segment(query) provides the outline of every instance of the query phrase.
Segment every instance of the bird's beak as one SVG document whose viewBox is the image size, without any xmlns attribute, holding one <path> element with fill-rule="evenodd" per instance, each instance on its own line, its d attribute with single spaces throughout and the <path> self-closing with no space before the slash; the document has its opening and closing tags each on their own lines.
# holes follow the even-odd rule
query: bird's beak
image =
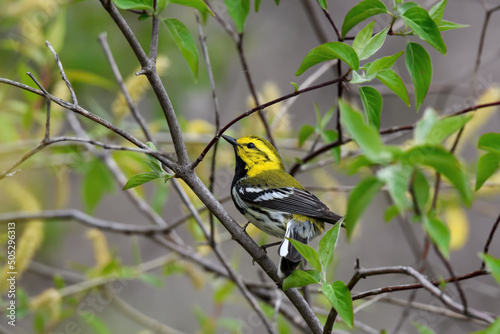
<svg viewBox="0 0 500 334">
<path fill-rule="evenodd" d="M 222 135 L 222 137 L 232 145 L 235 147 L 240 146 L 237 142 L 237 140 L 236 139 L 226 135 Z"/>
</svg>

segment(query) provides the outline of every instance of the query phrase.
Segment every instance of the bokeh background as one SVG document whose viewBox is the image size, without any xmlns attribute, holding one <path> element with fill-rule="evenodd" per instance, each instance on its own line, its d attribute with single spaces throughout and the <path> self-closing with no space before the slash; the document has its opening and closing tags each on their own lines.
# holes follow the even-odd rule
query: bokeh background
<svg viewBox="0 0 500 334">
<path fill-rule="evenodd" d="M 0 76 L 35 86 L 25 73 L 30 71 L 56 96 L 69 100 L 69 94 L 60 78 L 52 56 L 44 44 L 47 39 L 55 46 L 78 96 L 81 106 L 111 121 L 142 139 L 141 134 L 129 114 L 97 38 L 100 33 L 105 32 L 115 58 L 133 96 L 164 151 L 173 151 L 160 107 L 145 79 L 133 75 L 140 67 L 127 43 L 98 1 L 30 0 L 3 0 L 0 5 Z M 41 152 L 21 166 L 22 170 L 11 177 L 0 181 L 0 213 L 65 208 L 80 209 L 100 218 L 133 224 L 148 224 L 112 179 L 82 146 L 62 145 Z M 161 266 L 134 280 L 118 281 L 118 297 L 147 315 L 184 332 L 261 333 L 262 329 L 239 292 L 223 280 L 173 256 Z M 169 252 L 147 238 L 95 232 L 73 221 L 51 221 L 36 225 L 30 243 L 35 251 L 34 259 L 17 283 L 24 296 L 35 297 L 58 285 L 70 286 L 83 277 L 94 277 L 104 254 L 109 254 L 108 263 L 110 270 L 169 256 Z M 471 84 L 485 13 L 482 1 L 457 0 L 449 1 L 443 18 L 470 26 L 442 33 L 449 52 L 445 57 L 426 45 L 433 61 L 434 75 L 430 91 L 421 111 L 429 106 L 444 114 L 459 110 L 475 103 L 497 101 L 500 96 L 496 83 L 500 82 L 499 49 L 500 14 L 494 13 L 489 21 L 479 70 L 472 88 Z M 305 54 L 320 43 L 307 16 L 302 0 L 281 1 L 279 6 L 263 0 L 258 14 L 252 10 L 247 22 L 244 46 L 253 78 L 263 102 L 293 91 L 292 82 L 302 83 L 294 74 Z M 399 217 L 388 223 L 384 222 L 384 211 L 391 203 L 383 190 L 367 210 L 352 241 L 348 243 L 342 235 L 331 276 L 346 282 L 351 278 L 356 257 L 366 267 L 401 265 L 417 266 L 417 258 L 412 250 L 412 239 L 421 249 L 424 236 L 421 225 L 409 222 L 411 217 Z M 199 79 L 197 83 L 165 27 L 161 26 L 159 46 L 159 71 L 182 125 L 191 159 L 196 158 L 215 131 L 213 104 L 205 67 L 201 61 Z M 439 207 L 452 232 L 451 262 L 456 273 L 461 274 L 478 269 L 480 262 L 478 255 L 498 214 L 500 178 L 497 174 L 478 194 L 472 208 L 463 208 L 456 200 L 456 194 L 444 186 Z M 43 138 L 44 99 L 9 86 L 0 85 L 0 169 L 5 170 Z M 221 109 L 221 124 L 225 124 L 252 106 L 247 85 L 232 41 L 212 17 L 204 26 Z M 99 332 L 99 320 L 112 333 L 149 333 L 115 302 L 98 302 L 95 308 L 87 296 L 98 298 L 99 290 L 90 290 L 90 295 L 70 298 L 59 311 L 63 319 L 52 326 L 52 333 L 66 333 L 68 322 L 75 322 L 87 333 Z M 299 148 L 296 139 L 302 124 L 315 124 L 314 102 L 323 114 L 336 103 L 336 87 L 332 86 L 301 95 L 278 124 L 275 133 L 280 150 L 288 168 L 308 151 L 312 141 Z M 335 211 L 344 215 L 349 188 L 360 178 L 348 176 L 346 164 L 332 164 L 329 154 L 317 159 L 327 164 L 298 174 L 299 181 L 306 187 L 333 187 L 335 191 L 313 190 Z M 498 131 L 500 124 L 499 111 L 483 109 L 467 128 L 458 151 L 473 176 L 478 153 L 474 148 L 481 133 Z M 169 184 L 156 181 L 138 190 L 169 223 L 187 213 Z M 412 321 L 427 325 L 439 333 L 465 333 L 482 328 L 472 323 L 413 309 L 400 333 L 416 333 Z M 500 311 L 500 290 L 491 276 L 462 282 L 470 305 L 492 312 Z M 233 171 L 233 153 L 226 143 L 220 142 L 214 193 L 234 217 L 243 224 L 244 220 L 227 199 Z M 403 309 L 386 298 L 356 313 L 355 318 L 377 329 L 392 329 Z M 378 86 L 385 93 L 381 127 L 412 124 L 422 116 L 391 93 Z M 248 255 L 218 226 L 218 240 L 236 268 L 245 278 L 258 280 L 261 276 Z M 127 176 L 148 170 L 141 155 L 127 152 L 116 152 L 112 155 Z M 45 308 L 41 316 L 32 311 L 20 319 L 13 333 L 32 333 L 41 321 L 50 322 L 51 311 Z M 181 19 L 197 39 L 197 25 L 191 8 L 170 5 L 161 16 Z M 379 275 L 359 283 L 355 291 L 412 282 L 408 277 Z M 178 229 L 179 234 L 208 257 L 213 257 L 206 247 L 194 222 L 189 221 Z M 151 29 L 149 20 L 139 20 L 137 14 L 123 13 L 142 44 L 147 50 Z M 229 135 L 264 134 L 256 114 L 230 128 Z M 108 131 L 82 118 L 83 125 L 90 137 L 103 142 L 122 143 Z M 339 25 L 355 1 L 328 1 L 333 20 Z M 406 39 L 390 35 L 378 56 L 391 55 L 405 48 Z M 69 130 L 62 108 L 53 106 L 53 135 Z M 439 260 L 431 251 L 427 274 L 437 278 L 448 275 Z M 333 42 L 335 35 L 320 11 L 315 7 L 318 23 Z M 415 301 L 440 306 L 439 302 L 420 290 Z M 400 59 L 393 68 L 409 83 L 404 61 Z M 208 182 L 209 163 L 209 158 L 198 167 L 201 177 Z M 360 106 L 356 87 L 346 86 L 346 95 Z M 336 77 L 332 68 L 317 79 L 318 83 Z M 270 240 L 251 227 L 251 235 L 262 243 Z M 215 10 L 227 17 L 221 0 L 212 1 Z M 500 250 L 499 241 L 494 241 L 489 252 L 498 257 Z M 406 300 L 410 293 L 399 292 L 386 296 Z M 95 312 L 97 323 L 85 321 L 86 312 Z M 271 121 L 280 110 L 278 105 L 267 112 Z M 393 141 L 402 144 L 412 137 L 410 133 Z M 422 7 L 429 8 L 438 1 L 419 1 Z M 389 23 L 378 17 L 376 29 Z M 449 287 L 447 292 L 458 300 L 454 287 Z M 500 2 L 488 0 L 489 7 L 498 6 Z M 25 226 L 17 223 L 19 238 Z M 277 261 L 276 251 L 272 249 L 268 253 Z M 83 312 L 65 311 L 76 306 Z M 5 260 L 3 237 L 1 260 Z M 344 155 L 356 148 L 347 146 Z M 362 24 L 350 33 L 361 30 Z M 327 311 L 325 301 L 319 300 Z"/>
</svg>

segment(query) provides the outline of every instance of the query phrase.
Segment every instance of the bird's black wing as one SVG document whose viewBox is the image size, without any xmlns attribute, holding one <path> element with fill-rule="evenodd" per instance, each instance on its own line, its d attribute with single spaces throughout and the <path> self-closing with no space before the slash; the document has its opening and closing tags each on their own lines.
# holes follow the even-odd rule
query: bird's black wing
<svg viewBox="0 0 500 334">
<path fill-rule="evenodd" d="M 249 187 L 241 186 L 236 190 L 241 199 L 251 205 L 259 206 L 273 210 L 292 213 L 318 219 L 330 223 L 335 223 L 343 217 L 330 211 L 326 205 L 314 195 L 307 191 L 293 187 L 273 188 Z"/>
</svg>

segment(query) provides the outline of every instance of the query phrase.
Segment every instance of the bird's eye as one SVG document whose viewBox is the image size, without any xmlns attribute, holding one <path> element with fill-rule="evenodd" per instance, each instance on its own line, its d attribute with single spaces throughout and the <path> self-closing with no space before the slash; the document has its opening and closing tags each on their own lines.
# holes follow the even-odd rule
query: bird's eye
<svg viewBox="0 0 500 334">
<path fill-rule="evenodd" d="M 247 148 L 253 149 L 251 148 L 256 148 L 255 144 L 253 143 L 249 143 L 248 145 L 247 143 Z"/>
</svg>

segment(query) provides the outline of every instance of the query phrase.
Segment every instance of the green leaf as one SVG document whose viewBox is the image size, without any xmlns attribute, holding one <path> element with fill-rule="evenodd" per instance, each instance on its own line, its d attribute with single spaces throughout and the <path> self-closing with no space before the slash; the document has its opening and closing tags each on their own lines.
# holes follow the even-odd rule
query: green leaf
<svg viewBox="0 0 500 334">
<path fill-rule="evenodd" d="M 319 63 L 335 59 L 339 59 L 345 62 L 348 66 L 354 70 L 357 70 L 359 67 L 359 59 L 356 53 L 352 47 L 347 44 L 340 42 L 330 42 L 321 45 L 313 49 L 306 55 L 301 64 L 295 75 L 298 76 L 305 72 L 309 68 Z"/>
<path fill-rule="evenodd" d="M 298 84 L 294 82 L 290 82 L 293 86 L 295 90 L 296 93 L 299 89 L 299 85 Z"/>
<path fill-rule="evenodd" d="M 322 9 L 326 10 L 327 9 L 327 5 L 326 0 L 318 0 L 318 2 Z"/>
<path fill-rule="evenodd" d="M 424 116 L 417 123 L 415 131 L 415 142 L 418 144 L 426 144 L 437 145 L 441 144 L 443 140 L 463 127 L 472 117 L 460 115 L 458 116 L 447 117 L 440 119 L 432 108 L 427 108 L 424 113 Z"/>
<path fill-rule="evenodd" d="M 397 206 L 393 205 L 387 208 L 385 212 L 384 217 L 385 222 L 389 222 L 399 214 L 399 210 L 398 210 Z"/>
<path fill-rule="evenodd" d="M 478 148 L 492 153 L 500 154 L 500 133 L 486 133 L 481 136 L 478 142 Z"/>
<path fill-rule="evenodd" d="M 113 89 L 117 86 L 113 81 L 109 79 L 88 71 L 82 70 L 70 69 L 66 71 L 67 76 L 70 78 L 72 82 L 76 82 L 83 83 L 106 89 L 107 90 Z"/>
<path fill-rule="evenodd" d="M 353 322 L 354 318 L 351 293 L 345 284 L 341 281 L 335 281 L 331 285 L 326 282 L 323 284 L 322 289 L 323 292 L 339 315 L 347 325 L 351 328 L 353 327 Z"/>
<path fill-rule="evenodd" d="M 478 160 L 477 167 L 476 182 L 475 191 L 478 191 L 486 181 L 491 176 L 499 169 L 500 165 L 500 155 L 495 153 L 489 152 L 481 156 Z"/>
<path fill-rule="evenodd" d="M 445 8 L 447 3 L 447 0 L 442 0 L 435 5 L 429 10 L 429 14 L 436 24 L 438 25 L 441 23 L 444 13 Z"/>
<path fill-rule="evenodd" d="M 113 1 L 118 8 L 125 10 L 131 10 L 129 9 L 138 10 L 153 10 L 152 1 L 150 0 L 113 0 Z"/>
<path fill-rule="evenodd" d="M 88 164 L 82 188 L 83 192 L 83 198 L 85 206 L 87 212 L 92 212 L 100 201 L 103 194 L 107 192 L 112 192 L 114 188 L 113 176 L 105 165 L 97 158 L 95 158 Z"/>
<path fill-rule="evenodd" d="M 340 99 L 339 104 L 341 115 L 341 121 L 354 140 L 361 148 L 366 157 L 373 162 L 388 161 L 392 159 L 392 153 L 386 149 L 381 140 L 378 131 L 373 127 L 364 122 L 362 114 L 352 108 L 347 103 Z"/>
<path fill-rule="evenodd" d="M 409 96 L 405 85 L 403 81 L 396 72 L 391 69 L 387 69 L 377 73 L 376 78 L 395 93 L 406 105 L 410 106 Z"/>
<path fill-rule="evenodd" d="M 433 71 L 431 58 L 425 49 L 420 45 L 416 43 L 408 43 L 406 49 L 405 60 L 406 66 L 413 82 L 415 93 L 416 106 L 417 112 L 424 100 L 428 91 L 432 78 Z"/>
<path fill-rule="evenodd" d="M 407 2 L 403 4 L 398 8 L 398 12 L 401 16 L 402 15 L 408 10 L 415 7 L 419 7 L 421 6 L 417 3 L 413 2 Z"/>
<path fill-rule="evenodd" d="M 235 23 L 238 33 L 243 33 L 247 17 L 250 11 L 250 0 L 224 0 L 228 13 Z"/>
<path fill-rule="evenodd" d="M 417 204 L 419 211 L 423 214 L 425 214 L 427 210 L 427 205 L 429 198 L 429 184 L 424 174 L 417 168 L 414 172 L 414 176 L 412 186 L 416 204 Z"/>
<path fill-rule="evenodd" d="M 357 84 L 362 83 L 369 82 L 374 78 L 367 78 L 367 77 L 363 75 L 364 76 L 359 75 L 356 71 L 353 71 L 352 74 L 353 76 L 351 80 L 350 81 L 351 84 Z"/>
<path fill-rule="evenodd" d="M 423 224 L 424 228 L 427 232 L 432 240 L 440 250 L 444 257 L 449 258 L 449 252 L 450 232 L 446 224 L 434 217 L 423 216 Z"/>
<path fill-rule="evenodd" d="M 373 198 L 380 189 L 384 184 L 382 181 L 375 177 L 368 177 L 358 183 L 351 193 L 348 200 L 347 212 L 345 218 L 345 224 L 348 236 L 349 237 L 351 236 L 354 230 L 356 224 L 358 220 Z"/>
<path fill-rule="evenodd" d="M 459 192 L 466 205 L 470 205 L 472 201 L 472 193 L 465 173 L 461 167 L 460 163 L 455 156 L 443 148 L 438 146 L 423 145 L 414 147 L 409 150 L 400 158 L 405 162 L 411 165 L 422 165 L 431 167 L 444 176 L 450 181 Z"/>
<path fill-rule="evenodd" d="M 433 126 L 438 122 L 438 118 L 433 108 L 427 108 L 424 112 L 423 116 L 417 123 L 415 127 L 414 136 L 415 143 L 419 144 L 423 144 L 427 142 L 427 139 L 432 130 Z"/>
<path fill-rule="evenodd" d="M 498 284 L 500 284 L 500 259 L 497 259 L 488 254 L 481 253 L 480 256 L 485 263 L 488 268 L 491 272 L 494 278 L 497 280 Z"/>
<path fill-rule="evenodd" d="M 326 144 L 329 144 L 335 142 L 338 138 L 338 134 L 336 130 L 326 130 L 322 132 L 321 131 L 321 135 Z M 339 163 L 341 158 L 341 146 L 338 146 L 331 149 L 331 152 L 336 162 Z"/>
<path fill-rule="evenodd" d="M 343 220 L 341 220 L 334 225 L 322 238 L 319 243 L 318 254 L 319 252 L 319 259 L 324 272 L 326 272 L 328 268 L 332 262 L 334 257 L 334 252 L 336 245 L 338 241 L 340 225 L 341 227 Z"/>
<path fill-rule="evenodd" d="M 143 282 L 152 286 L 159 287 L 163 287 L 164 285 L 164 280 L 159 277 L 155 275 L 148 273 L 141 273 L 138 278 L 143 281 Z"/>
<path fill-rule="evenodd" d="M 112 334 L 111 330 L 109 328 L 104 321 L 100 318 L 94 315 L 94 314 L 91 310 L 86 317 L 83 317 L 91 328 L 92 329 L 92 333 L 99 334 Z"/>
<path fill-rule="evenodd" d="M 198 51 L 195 44 L 193 37 L 189 31 L 182 22 L 176 19 L 171 18 L 169 19 L 165 19 L 163 20 L 167 27 L 175 43 L 190 67 L 196 82 L 198 75 Z"/>
<path fill-rule="evenodd" d="M 382 46 L 387 36 L 390 26 L 388 26 L 378 33 L 372 37 L 373 32 L 373 28 L 375 21 L 373 21 L 358 33 L 353 42 L 353 48 L 357 53 L 360 60 L 367 59 L 377 52 Z"/>
<path fill-rule="evenodd" d="M 465 25 L 449 21 L 443 20 L 443 22 L 442 20 L 438 26 L 438 27 L 440 31 L 444 31 L 456 29 L 469 27 L 469 25 Z"/>
<path fill-rule="evenodd" d="M 234 294 L 234 291 L 236 287 L 235 283 L 229 280 L 225 281 L 225 282 L 215 289 L 213 296 L 213 300 L 216 305 L 220 305 L 224 303 L 228 298 Z"/>
<path fill-rule="evenodd" d="M 255 5 L 254 3 L 255 11 L 256 12 L 258 12 L 260 7 L 261 0 L 255 0 Z"/>
<path fill-rule="evenodd" d="M 378 130 L 380 126 L 380 122 L 382 107 L 383 103 L 382 96 L 375 88 L 368 86 L 359 87 L 359 91 L 363 106 L 365 110 L 368 120 L 369 124 L 373 126 L 374 128 Z"/>
<path fill-rule="evenodd" d="M 394 164 L 380 169 L 377 173 L 377 177 L 386 184 L 390 195 L 399 212 L 403 212 L 410 207 L 410 201 L 407 196 L 407 192 L 412 171 L 412 167 L 406 166 L 399 164 Z"/>
<path fill-rule="evenodd" d="M 312 275 L 305 271 L 299 270 L 295 270 L 284 280 L 283 285 L 283 291 L 285 291 L 290 288 L 294 288 L 301 287 L 312 284 L 319 283 L 319 281 L 314 277 Z"/>
<path fill-rule="evenodd" d="M 146 173 L 142 173 L 134 175 L 128 180 L 126 184 L 122 190 L 125 190 L 136 187 L 143 184 L 151 181 L 158 178 L 161 178 L 162 176 L 154 172 L 144 172 Z"/>
<path fill-rule="evenodd" d="M 413 324 L 417 329 L 420 334 L 435 334 L 435 332 L 433 330 L 426 326 L 422 324 L 415 322 L 413 322 Z M 447 0 L 443 0 L 445 1 Z"/>
<path fill-rule="evenodd" d="M 391 68 L 397 60 L 404 52 L 405 51 L 400 51 L 394 55 L 385 57 L 383 57 L 372 62 L 370 66 L 367 68 L 367 72 L 366 73 L 367 77 L 374 76 L 375 76 L 381 71 L 386 70 Z"/>
<path fill-rule="evenodd" d="M 315 271 L 320 272 L 321 272 L 321 265 L 319 261 L 319 256 L 315 249 L 308 245 L 301 243 L 300 241 L 289 238 L 287 238 L 297 250 L 305 259 L 311 266 Z"/>
<path fill-rule="evenodd" d="M 401 16 L 404 21 L 420 38 L 428 43 L 442 54 L 446 54 L 447 51 L 446 46 L 442 38 L 441 34 L 437 25 L 429 15 L 429 14 L 424 8 L 418 7 L 414 7 L 405 11 Z"/>
<path fill-rule="evenodd" d="M 342 37 L 345 37 L 348 32 L 354 27 L 366 19 L 375 15 L 382 14 L 390 14 L 387 9 L 385 5 L 382 1 L 378 0 L 364 0 L 359 3 L 352 8 L 347 14 L 344 20 L 341 31 L 342 31 Z"/>
<path fill-rule="evenodd" d="M 302 126 L 299 135 L 299 147 L 301 147 L 308 138 L 315 132 L 315 128 L 313 126 L 306 124 Z"/>
<path fill-rule="evenodd" d="M 335 110 L 336 109 L 332 107 L 326 112 L 321 121 L 319 125 L 319 127 L 322 131 L 325 128 L 328 123 L 332 118 Z"/>
<path fill-rule="evenodd" d="M 469 334 L 496 334 L 500 333 L 500 317 L 499 317 L 487 328 L 486 329 L 471 333 Z"/>
<path fill-rule="evenodd" d="M 203 0 L 170 0 L 170 2 L 176 4 L 185 6 L 197 9 L 201 12 L 207 13 L 213 16 L 214 14 L 212 11 Z"/>
</svg>

